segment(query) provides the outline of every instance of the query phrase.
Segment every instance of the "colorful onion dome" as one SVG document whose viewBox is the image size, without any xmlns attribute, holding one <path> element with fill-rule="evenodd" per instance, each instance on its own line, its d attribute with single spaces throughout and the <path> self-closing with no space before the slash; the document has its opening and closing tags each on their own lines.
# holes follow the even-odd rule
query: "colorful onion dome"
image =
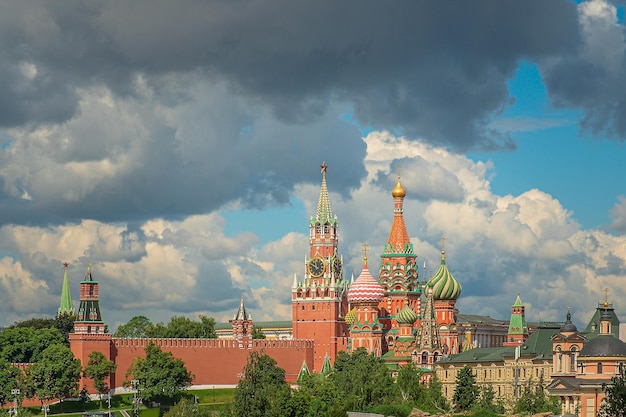
<svg viewBox="0 0 626 417">
<path fill-rule="evenodd" d="M 396 185 L 392 191 L 392 196 L 395 198 L 403 198 L 406 196 L 406 192 L 404 188 L 402 186 L 400 182 L 400 177 L 399 173 L 397 179 L 397 183 Z"/>
<path fill-rule="evenodd" d="M 417 320 L 418 316 L 410 307 L 407 303 L 402 310 L 396 315 L 396 320 L 398 324 L 402 324 L 411 325 Z"/>
<path fill-rule="evenodd" d="M 442 249 L 442 258 L 440 267 L 427 283 L 428 287 L 432 288 L 433 294 L 435 300 L 456 300 L 460 296 L 462 289 L 460 284 L 452 275 L 449 271 L 445 263 L 445 251 Z"/>
<path fill-rule="evenodd" d="M 347 295 L 349 303 L 377 303 L 384 298 L 384 292 L 382 287 L 376 279 L 371 274 L 367 266 L 366 257 L 363 269 L 360 275 L 350 287 Z"/>
<path fill-rule="evenodd" d="M 350 325 L 354 324 L 356 320 L 356 308 L 354 308 L 348 312 L 345 317 L 345 322 Z"/>
</svg>

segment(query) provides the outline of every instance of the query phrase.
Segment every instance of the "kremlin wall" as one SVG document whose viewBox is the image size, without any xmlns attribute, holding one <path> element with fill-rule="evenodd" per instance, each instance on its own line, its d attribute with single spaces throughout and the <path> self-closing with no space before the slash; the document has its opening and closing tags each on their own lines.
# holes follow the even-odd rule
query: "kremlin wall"
<svg viewBox="0 0 626 417">
<path fill-rule="evenodd" d="M 357 279 L 343 279 L 343 258 L 339 251 L 339 221 L 332 213 L 326 182 L 327 165 L 321 164 L 322 179 L 317 210 L 309 223 L 309 249 L 305 270 L 301 276 L 295 275 L 291 287 L 292 323 L 274 328 L 275 339 L 252 340 L 252 320 L 245 307 L 243 297 L 238 310 L 228 326 L 215 326 L 219 339 L 171 339 L 117 338 L 105 333 L 105 323 L 100 311 L 98 282 L 94 280 L 90 266 L 80 286 L 80 303 L 70 341 L 71 350 L 84 366 L 91 351 L 98 351 L 117 364 L 117 372 L 110 377 L 110 386 L 116 389 L 124 385 L 126 371 L 136 357 L 143 356 L 145 347 L 151 342 L 181 359 L 194 376 L 193 386 L 234 385 L 238 383 L 250 351 L 262 351 L 275 359 L 286 372 L 288 382 L 295 383 L 301 370 L 320 372 L 334 362 L 338 352 L 364 348 L 370 353 L 382 358 L 393 373 L 410 362 L 422 371 L 422 380 L 426 384 L 435 373 L 443 383 L 444 394 L 450 398 L 454 390 L 456 372 L 465 365 L 473 367 L 480 383 L 489 383 L 496 387 L 496 395 L 510 399 L 518 394 L 515 381 L 542 380 L 546 387 L 552 382 L 553 395 L 560 395 L 564 411 L 587 410 L 582 415 L 593 415 L 601 398 L 591 400 L 580 393 L 580 376 L 586 371 L 576 368 L 579 353 L 584 351 L 584 342 L 598 338 L 623 351 L 615 353 L 596 348 L 593 352 L 612 357 L 613 368 L 605 360 L 604 369 L 618 369 L 616 363 L 626 363 L 626 344 L 619 340 L 619 320 L 608 300 L 599 307 L 588 328 L 580 333 L 571 323 L 569 310 L 564 328 L 558 323 L 526 323 L 524 306 L 519 295 L 512 305 L 510 321 L 497 320 L 490 317 L 461 314 L 455 306 L 463 288 L 447 268 L 443 237 L 441 247 L 441 262 L 437 271 L 428 279 L 421 277 L 404 219 L 403 205 L 406 194 L 398 175 L 396 184 L 391 193 L 393 222 L 379 262 L 368 260 L 368 246 L 363 244 L 363 268 Z M 60 313 L 74 313 L 69 290 L 66 264 Z M 568 350 L 571 367 L 554 369 L 555 359 L 560 365 L 565 347 L 571 349 L 571 341 L 577 341 L 576 350 Z M 608 381 L 610 374 L 595 372 L 594 381 Z M 88 378 L 79 383 L 95 393 Z M 596 366 L 594 356 L 586 360 Z"/>
</svg>

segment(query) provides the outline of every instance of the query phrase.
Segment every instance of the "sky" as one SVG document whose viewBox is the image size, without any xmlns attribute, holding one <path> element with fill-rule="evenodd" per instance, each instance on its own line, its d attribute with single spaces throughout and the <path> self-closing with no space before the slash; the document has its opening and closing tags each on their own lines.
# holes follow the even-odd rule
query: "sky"
<svg viewBox="0 0 626 417">
<path fill-rule="evenodd" d="M 111 329 L 139 314 L 165 323 L 173 316 L 209 315 L 224 323 L 236 312 L 242 294 L 255 321 L 290 320 L 291 282 L 304 274 L 309 218 L 315 214 L 321 181 L 320 164 L 325 161 L 332 209 L 337 216 L 346 275 L 359 275 L 362 265 L 361 245 L 368 242 L 370 268 L 383 250 L 393 218 L 392 190 L 398 165 L 406 192 L 404 216 L 419 266 L 426 262 L 428 277 L 439 266 L 441 237 L 446 236 L 446 262 L 463 289 L 457 304 L 460 312 L 506 319 L 519 292 L 529 321 L 563 320 L 569 303 L 576 324 L 584 325 L 606 292 L 621 319 L 626 320 L 626 75 L 623 3 L 600 0 L 578 2 L 558 0 L 450 2 L 410 1 L 303 1 L 98 0 L 53 2 L 2 0 L 0 19 L 0 327 L 28 318 L 53 316 L 59 306 L 64 262 L 68 262 L 72 294 L 77 306 L 79 285 L 90 263 L 100 287 L 102 315 Z"/>
</svg>

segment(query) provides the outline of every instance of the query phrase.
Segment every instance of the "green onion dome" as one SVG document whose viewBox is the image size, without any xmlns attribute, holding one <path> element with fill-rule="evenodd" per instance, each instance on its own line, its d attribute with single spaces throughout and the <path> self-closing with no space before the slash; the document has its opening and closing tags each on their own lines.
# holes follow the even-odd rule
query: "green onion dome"
<svg viewBox="0 0 626 417">
<path fill-rule="evenodd" d="M 345 322 L 350 325 L 354 324 L 356 320 L 356 308 L 354 308 L 348 312 L 345 317 Z"/>
<path fill-rule="evenodd" d="M 460 296 L 462 289 L 460 284 L 452 275 L 449 271 L 445 263 L 445 253 L 442 249 L 442 258 L 440 267 L 427 283 L 428 287 L 432 288 L 433 294 L 435 300 L 456 300 Z"/>
<path fill-rule="evenodd" d="M 402 324 L 411 325 L 417 320 L 418 316 L 410 307 L 407 303 L 402 310 L 396 315 L 396 320 L 398 324 Z"/>
</svg>

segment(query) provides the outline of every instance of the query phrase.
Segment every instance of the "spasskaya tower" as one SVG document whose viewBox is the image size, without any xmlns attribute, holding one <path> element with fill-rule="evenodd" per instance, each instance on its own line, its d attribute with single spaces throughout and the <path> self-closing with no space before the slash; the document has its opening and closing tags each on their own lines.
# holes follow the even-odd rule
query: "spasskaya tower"
<svg viewBox="0 0 626 417">
<path fill-rule="evenodd" d="M 292 312 L 293 338 L 315 340 L 314 360 L 315 371 L 320 372 L 326 354 L 334 362 L 338 351 L 347 349 L 348 328 L 344 319 L 348 307 L 347 298 L 348 282 L 343 280 L 343 261 L 338 252 L 338 226 L 337 217 L 332 215 L 326 180 L 327 166 L 324 162 L 321 166 L 322 180 L 316 216 L 311 218 L 309 225 L 309 253 L 305 260 L 305 269 L 303 279 L 295 275 L 292 287 Z"/>
</svg>

